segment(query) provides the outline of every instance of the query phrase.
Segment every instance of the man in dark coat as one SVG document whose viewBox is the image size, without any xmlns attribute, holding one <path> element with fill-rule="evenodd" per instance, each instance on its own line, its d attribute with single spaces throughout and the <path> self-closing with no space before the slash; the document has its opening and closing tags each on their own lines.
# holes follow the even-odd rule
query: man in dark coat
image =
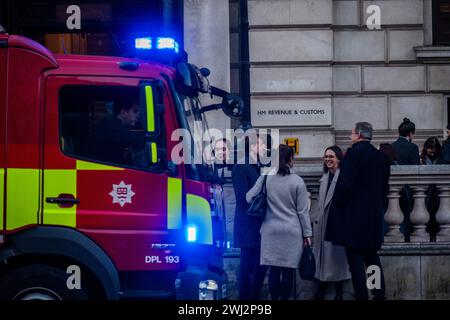
<svg viewBox="0 0 450 320">
<path fill-rule="evenodd" d="M 380 271 L 380 286 L 372 291 L 376 299 L 385 299 L 385 289 L 384 278 L 381 263 L 377 253 L 383 242 L 383 217 L 384 203 L 389 187 L 390 166 L 389 159 L 369 142 L 372 138 L 372 126 L 366 122 L 361 122 L 356 124 L 351 136 L 353 146 L 347 152 L 341 166 L 341 170 L 333 197 L 328 220 L 325 240 L 330 241 L 337 245 L 345 246 L 347 258 L 351 274 L 356 299 L 367 300 L 368 296 L 366 284 L 367 267 L 374 265 L 378 266 Z"/>
<path fill-rule="evenodd" d="M 140 108 L 138 102 L 130 102 L 126 103 L 116 102 L 114 106 L 114 115 L 106 117 L 97 127 L 93 141 L 92 152 L 97 159 L 116 164 L 136 165 L 133 155 L 134 153 L 141 152 L 145 149 L 146 138 L 144 132 L 138 132 L 132 131 L 137 128 L 140 112 Z"/>
<path fill-rule="evenodd" d="M 249 207 L 246 200 L 246 194 L 254 185 L 260 174 L 260 168 L 257 162 L 258 153 L 265 149 L 263 142 L 258 138 L 256 143 L 250 144 L 249 151 L 249 155 L 245 160 L 245 164 L 239 164 L 241 161 L 234 165 L 232 172 L 232 179 L 236 200 L 236 204 L 234 222 L 234 247 L 241 249 L 241 253 L 239 275 L 239 299 L 244 300 L 258 300 L 259 296 L 264 280 L 268 268 L 260 266 L 260 231 L 262 219 L 250 216 L 246 213 Z"/>
</svg>

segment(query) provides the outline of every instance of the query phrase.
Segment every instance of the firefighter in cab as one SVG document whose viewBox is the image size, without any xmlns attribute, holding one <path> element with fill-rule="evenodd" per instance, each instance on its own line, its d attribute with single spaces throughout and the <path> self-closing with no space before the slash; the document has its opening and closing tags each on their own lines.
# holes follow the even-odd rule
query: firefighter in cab
<svg viewBox="0 0 450 320">
<path fill-rule="evenodd" d="M 139 103 L 135 101 L 114 101 L 113 114 L 105 117 L 98 127 L 95 136 L 94 143 L 95 145 L 93 149 L 99 158 L 111 162 L 127 165 L 137 165 L 145 149 L 146 140 L 144 131 L 140 124 L 140 116 L 141 112 Z"/>
</svg>

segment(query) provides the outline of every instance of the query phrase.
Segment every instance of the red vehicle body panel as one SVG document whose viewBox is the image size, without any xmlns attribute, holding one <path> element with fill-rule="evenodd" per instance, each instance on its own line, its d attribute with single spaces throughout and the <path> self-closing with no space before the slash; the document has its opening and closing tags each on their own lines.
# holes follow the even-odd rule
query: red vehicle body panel
<svg viewBox="0 0 450 320">
<path fill-rule="evenodd" d="M 5 168 L 6 158 L 6 109 L 7 93 L 6 89 L 7 81 L 6 77 L 7 59 L 7 48 L 0 48 L 0 168 Z M 0 217 L 4 222 L 6 217 L 5 205 L 4 200 L 3 203 L 0 207 Z M 3 173 L 0 177 L 0 185 L 4 185 L 4 179 L 5 175 L 3 171 Z M 0 41 L 6 42 L 8 38 L 4 35 L 0 35 Z M 2 194 L 0 194 L 5 200 L 5 191 L 3 186 Z M 3 224 L 0 224 L 0 233 L 3 229 Z"/>
<path fill-rule="evenodd" d="M 77 170 L 77 160 L 63 153 L 60 146 L 59 91 L 64 85 L 85 85 L 138 86 L 140 80 L 159 79 L 163 80 L 162 73 L 174 78 L 176 70 L 165 65 L 141 60 L 124 58 L 68 55 L 53 55 L 45 48 L 30 40 L 17 36 L 8 36 L 8 51 L 0 49 L 0 111 L 3 103 L 7 105 L 7 133 L 1 126 L 0 133 L 0 144 L 7 138 L 6 148 L 1 144 L 0 168 L 29 168 L 45 170 L 76 170 L 76 197 L 81 200 L 76 209 L 76 229 L 93 239 L 110 257 L 119 271 L 136 270 L 172 270 L 182 268 L 182 263 L 171 262 L 166 257 L 179 256 L 181 261 L 182 253 L 177 245 L 182 230 L 167 230 L 168 175 L 164 173 L 155 173 L 129 169 L 117 170 Z M 168 94 L 164 98 L 165 111 L 164 118 L 166 134 L 167 158 L 170 159 L 170 151 L 176 142 L 170 141 L 170 133 L 178 127 L 173 102 Z M 113 185 L 122 181 L 131 185 L 134 192 L 133 202 L 122 207 L 112 201 L 110 194 Z M 207 199 L 211 198 L 209 183 L 183 180 L 183 195 L 187 192 Z M 40 202 L 40 215 L 37 223 L 46 224 L 43 204 L 46 191 L 40 190 L 41 199 L 33 199 Z M 139 62 L 139 68 L 133 72 L 119 68 L 119 63 L 125 61 Z M 157 248 L 157 244 L 175 244 L 174 248 L 161 250 Z M 181 165 L 178 171 L 178 179 L 182 179 L 185 173 Z M 1 75 L 5 74 L 6 65 L 12 72 L 8 72 L 9 78 L 5 80 Z M 0 113 L 0 123 L 5 123 L 5 114 Z M 6 85 L 12 94 L 6 95 Z M 44 185 L 43 181 L 29 181 Z M 169 91 L 166 83 L 164 88 Z"/>
<path fill-rule="evenodd" d="M 166 257 L 180 254 L 171 250 L 164 251 L 152 249 L 153 244 L 166 243 L 177 244 L 173 234 L 167 230 L 167 175 L 127 169 L 120 171 L 109 170 L 77 171 L 77 197 L 80 201 L 76 211 L 76 228 L 87 235 L 103 248 L 112 259 L 118 270 L 167 270 L 180 268 L 181 264 L 166 263 Z M 59 89 L 66 85 L 81 85 L 138 86 L 140 80 L 147 80 L 161 77 L 160 72 L 173 74 L 172 70 L 158 66 L 154 68 L 148 63 L 138 72 L 124 71 L 118 67 L 118 59 L 101 57 L 101 60 L 79 56 L 69 60 L 63 55 L 58 60 L 60 68 L 46 72 L 46 105 L 44 169 L 72 169 L 76 166 L 75 159 L 63 154 L 59 141 L 59 117 L 57 105 Z M 136 194 L 133 198 L 133 203 L 122 207 L 112 203 L 111 193 L 113 184 L 118 184 L 122 181 L 131 185 Z M 165 103 L 166 107 L 165 120 L 167 133 L 175 129 L 175 123 L 170 102 L 166 96 Z M 154 263 L 148 263 L 152 258 L 147 257 L 158 257 Z M 78 71 L 77 64 L 82 67 Z M 77 69 L 79 74 L 74 74 Z"/>
</svg>

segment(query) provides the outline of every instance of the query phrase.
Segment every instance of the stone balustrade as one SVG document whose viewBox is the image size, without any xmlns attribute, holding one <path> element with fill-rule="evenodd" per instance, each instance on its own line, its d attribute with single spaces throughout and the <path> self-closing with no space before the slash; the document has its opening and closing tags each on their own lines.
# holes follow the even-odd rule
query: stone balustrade
<svg viewBox="0 0 450 320">
<path fill-rule="evenodd" d="M 430 185 L 435 185 L 437 190 L 439 201 L 439 206 L 435 216 L 436 221 L 440 229 L 436 236 L 436 242 L 450 242 L 450 165 L 434 165 L 424 166 L 391 166 L 390 188 L 388 196 L 388 206 L 384 217 L 387 228 L 385 235 L 385 243 L 394 243 L 405 242 L 405 236 L 402 232 L 400 227 L 405 219 L 404 214 L 400 208 L 400 193 L 404 185 L 408 185 L 411 190 L 414 205 L 410 217 L 412 228 L 409 241 L 417 243 L 430 242 L 430 235 L 427 231 L 426 227 L 430 220 L 430 214 L 425 203 L 426 197 L 426 193 Z M 295 168 L 295 172 L 303 178 L 311 195 L 311 216 L 317 215 L 317 202 L 319 187 L 319 180 L 323 172 L 321 166 L 302 166 Z"/>
</svg>

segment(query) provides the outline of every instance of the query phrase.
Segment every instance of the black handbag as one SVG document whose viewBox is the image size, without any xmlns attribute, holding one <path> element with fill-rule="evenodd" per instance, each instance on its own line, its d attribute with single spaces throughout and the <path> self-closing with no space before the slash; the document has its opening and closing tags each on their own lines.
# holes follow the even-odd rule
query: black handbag
<svg viewBox="0 0 450 320">
<path fill-rule="evenodd" d="M 247 212 L 248 215 L 250 216 L 262 218 L 265 216 L 267 205 L 266 184 L 267 176 L 268 175 L 264 176 L 263 185 L 258 195 L 254 197 L 250 206 Z"/>
<path fill-rule="evenodd" d="M 313 280 L 315 275 L 316 269 L 316 265 L 314 255 L 311 247 L 309 244 L 304 247 L 302 255 L 300 260 L 299 267 L 299 274 L 302 279 L 307 280 Z"/>
</svg>

